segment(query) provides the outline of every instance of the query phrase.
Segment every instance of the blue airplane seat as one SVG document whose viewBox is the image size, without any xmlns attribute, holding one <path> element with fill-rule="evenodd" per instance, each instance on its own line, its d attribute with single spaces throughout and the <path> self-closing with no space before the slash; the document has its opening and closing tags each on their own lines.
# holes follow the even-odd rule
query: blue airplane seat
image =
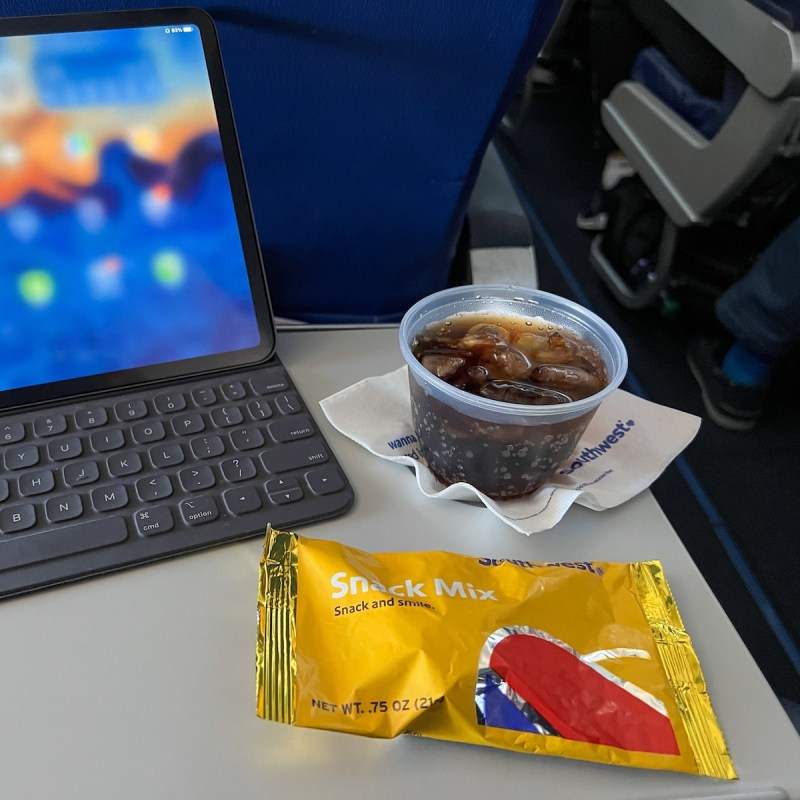
<svg viewBox="0 0 800 800">
<path fill-rule="evenodd" d="M 310 322 L 360 322 L 395 321 L 418 299 L 451 283 L 468 281 L 468 270 L 452 273 L 469 199 L 483 156 L 508 102 L 539 50 L 561 4 L 552 0 L 512 0 L 499 4 L 476 0 L 409 0 L 400 4 L 361 0 L 327 3 L 316 0 L 195 0 L 216 20 L 274 311 L 280 316 Z M 0 0 L 0 15 L 7 16 L 177 5 L 149 0 Z"/>
<path fill-rule="evenodd" d="M 730 64 L 726 65 L 722 97 L 717 98 L 704 95 L 688 82 L 682 74 L 657 47 L 648 47 L 640 52 L 634 62 L 631 72 L 631 80 L 643 85 L 707 139 L 714 138 L 740 98 L 746 86 L 744 76 Z"/>
</svg>

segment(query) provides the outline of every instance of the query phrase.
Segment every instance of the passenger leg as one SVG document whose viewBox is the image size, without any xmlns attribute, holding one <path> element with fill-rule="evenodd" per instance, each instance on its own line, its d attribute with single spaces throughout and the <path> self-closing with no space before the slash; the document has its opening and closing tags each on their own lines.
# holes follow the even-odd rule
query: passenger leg
<svg viewBox="0 0 800 800">
<path fill-rule="evenodd" d="M 730 334 L 728 341 L 704 339 L 691 343 L 688 356 L 689 365 L 700 386 L 708 415 L 718 424 L 731 430 L 747 430 L 753 427 L 763 411 L 766 394 L 774 366 L 796 346 L 800 336 L 800 218 L 790 225 L 761 253 L 747 273 L 722 294 L 715 304 L 716 317 Z"/>
</svg>

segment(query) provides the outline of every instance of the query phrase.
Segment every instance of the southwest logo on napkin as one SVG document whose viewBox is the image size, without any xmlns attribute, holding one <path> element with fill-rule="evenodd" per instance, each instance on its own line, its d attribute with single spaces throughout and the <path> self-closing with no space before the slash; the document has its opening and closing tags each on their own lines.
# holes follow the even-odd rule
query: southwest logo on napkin
<svg viewBox="0 0 800 800">
<path fill-rule="evenodd" d="M 426 496 L 450 499 L 480 499 L 493 513 L 520 532 L 529 534 L 550 529 L 559 521 L 574 502 L 594 510 L 601 510 L 619 505 L 648 487 L 695 437 L 701 418 L 644 400 L 619 388 L 601 404 L 572 455 L 552 480 L 527 497 L 495 501 L 468 484 L 442 485 L 427 468 L 420 456 L 411 418 L 407 370 L 405 366 L 388 374 L 366 379 L 321 401 L 322 410 L 335 428 L 379 457 L 414 467 L 419 488 Z"/>
</svg>

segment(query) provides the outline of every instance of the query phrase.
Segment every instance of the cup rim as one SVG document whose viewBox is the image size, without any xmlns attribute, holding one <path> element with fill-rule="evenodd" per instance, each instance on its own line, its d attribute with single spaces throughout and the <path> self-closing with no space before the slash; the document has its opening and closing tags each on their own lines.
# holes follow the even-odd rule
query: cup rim
<svg viewBox="0 0 800 800">
<path fill-rule="evenodd" d="M 409 308 L 402 318 L 399 329 L 399 341 L 401 352 L 407 365 L 418 379 L 431 384 L 432 388 L 459 404 L 468 403 L 470 407 L 495 415 L 513 415 L 519 417 L 547 418 L 567 415 L 571 418 L 596 408 L 621 384 L 627 372 L 628 360 L 626 348 L 616 331 L 603 319 L 594 312 L 571 300 L 546 291 L 508 284 L 474 284 L 447 288 L 422 298 Z M 601 391 L 580 400 L 554 405 L 530 405 L 510 403 L 486 398 L 466 392 L 453 386 L 427 370 L 412 353 L 410 345 L 411 323 L 428 307 L 445 312 L 440 318 L 447 316 L 445 309 L 458 300 L 480 299 L 482 296 L 494 296 L 501 300 L 516 300 L 538 303 L 579 320 L 599 337 L 617 365 L 613 375 L 609 375 L 609 382 Z"/>
</svg>

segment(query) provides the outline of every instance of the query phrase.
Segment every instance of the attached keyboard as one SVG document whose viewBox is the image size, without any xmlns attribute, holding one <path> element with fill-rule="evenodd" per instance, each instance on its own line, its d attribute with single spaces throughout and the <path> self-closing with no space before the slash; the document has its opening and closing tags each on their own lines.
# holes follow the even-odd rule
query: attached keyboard
<svg viewBox="0 0 800 800">
<path fill-rule="evenodd" d="M 353 504 L 353 491 L 283 365 L 274 357 L 267 367 L 132 391 L 123 397 L 105 396 L 0 416 L 0 597 L 130 566 L 263 533 L 268 523 L 276 527 L 292 527 L 342 514 Z"/>
</svg>

